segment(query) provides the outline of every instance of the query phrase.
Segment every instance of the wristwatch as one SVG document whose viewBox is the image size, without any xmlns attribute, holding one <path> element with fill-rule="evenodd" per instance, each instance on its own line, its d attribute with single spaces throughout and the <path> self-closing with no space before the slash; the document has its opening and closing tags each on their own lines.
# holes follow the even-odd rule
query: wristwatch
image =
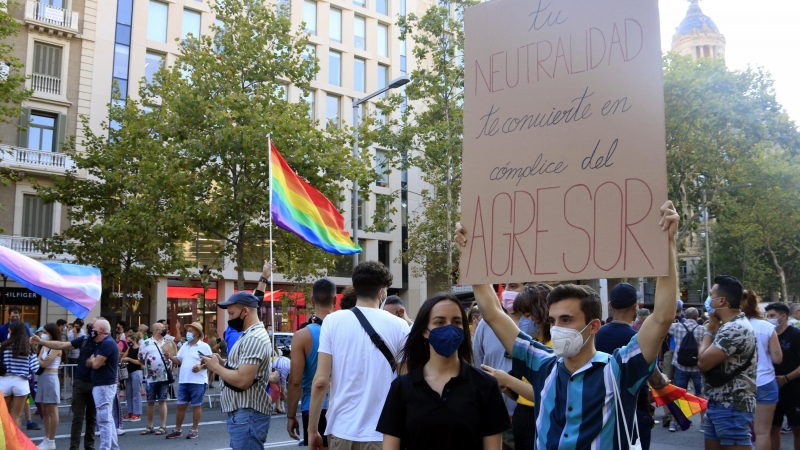
<svg viewBox="0 0 800 450">
<path fill-rule="evenodd" d="M 268 283 L 269 281 L 269 277 L 266 278 L 262 276 L 259 278 L 259 282 Z"/>
</svg>

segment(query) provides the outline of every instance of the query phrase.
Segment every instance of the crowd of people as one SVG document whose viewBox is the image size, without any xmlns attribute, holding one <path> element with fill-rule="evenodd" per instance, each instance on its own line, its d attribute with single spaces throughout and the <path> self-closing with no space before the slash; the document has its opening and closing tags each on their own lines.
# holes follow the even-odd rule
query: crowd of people
<svg viewBox="0 0 800 450">
<path fill-rule="evenodd" d="M 286 413 L 288 435 L 313 449 L 532 449 L 649 449 L 651 430 L 656 424 L 650 389 L 663 389 L 668 382 L 709 400 L 706 413 L 696 418 L 707 449 L 778 449 L 785 418 L 796 449 L 800 449 L 800 328 L 798 306 L 770 302 L 762 312 L 757 295 L 732 276 L 716 276 L 704 309 L 685 307 L 678 299 L 675 232 L 678 219 L 671 202 L 662 207 L 661 227 L 670 241 L 670 273 L 657 279 L 653 311 L 642 309 L 636 287 L 619 282 L 609 293 L 610 319 L 602 321 L 602 303 L 597 292 L 585 285 L 504 282 L 499 298 L 492 285 L 473 285 L 475 303 L 466 309 L 452 293 L 438 293 L 425 300 L 413 321 L 400 298 L 387 295 L 394 277 L 383 264 L 371 260 L 358 264 L 336 310 L 337 287 L 326 277 L 314 282 L 311 294 L 315 314 L 294 334 L 291 348 L 278 349 L 259 315 L 266 285 L 275 265 L 267 264 L 255 292 L 237 292 L 217 306 L 227 310 L 228 326 L 223 336 L 209 338 L 200 323 L 185 324 L 178 339 L 169 335 L 163 321 L 134 330 L 121 322 L 113 328 L 102 316 L 83 322 L 48 324 L 31 336 L 16 314 L 0 331 L 5 372 L 0 385 L 16 423 L 21 427 L 33 372 L 38 374 L 36 400 L 43 406 L 45 437 L 39 448 L 53 450 L 63 376 L 58 367 L 64 362 L 74 364 L 70 449 L 79 450 L 85 422 L 83 449 L 117 449 L 123 421 L 142 421 L 142 385 L 146 392 L 147 425 L 141 434 L 190 439 L 198 438 L 204 396 L 214 379 L 221 383 L 220 398 L 232 449 L 263 449 L 275 410 Z M 168 430 L 167 399 L 177 398 L 174 427 Z M 470 232 L 459 225 L 455 244 L 465 246 Z M 680 430 L 667 412 L 662 422 L 672 433 Z M 118 401 L 124 390 L 127 412 L 124 416 Z M 182 427 L 191 405 L 191 429 Z M 160 423 L 154 422 L 157 403 Z"/>
</svg>

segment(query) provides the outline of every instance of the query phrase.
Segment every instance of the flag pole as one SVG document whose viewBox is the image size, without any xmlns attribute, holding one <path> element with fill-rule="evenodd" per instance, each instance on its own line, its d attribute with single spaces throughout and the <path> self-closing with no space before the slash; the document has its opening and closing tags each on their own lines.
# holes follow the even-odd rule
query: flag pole
<svg viewBox="0 0 800 450">
<path fill-rule="evenodd" d="M 272 209 L 273 199 L 273 172 L 271 156 L 272 154 L 271 134 L 267 134 L 268 139 L 269 177 L 269 251 L 269 261 L 271 273 L 270 280 L 271 317 L 271 323 L 273 327 L 273 337 L 275 332 L 276 332 L 274 302 L 274 288 L 273 283 L 274 277 L 274 273 L 272 273 L 273 261 L 273 237 L 272 233 L 273 227 Z"/>
</svg>

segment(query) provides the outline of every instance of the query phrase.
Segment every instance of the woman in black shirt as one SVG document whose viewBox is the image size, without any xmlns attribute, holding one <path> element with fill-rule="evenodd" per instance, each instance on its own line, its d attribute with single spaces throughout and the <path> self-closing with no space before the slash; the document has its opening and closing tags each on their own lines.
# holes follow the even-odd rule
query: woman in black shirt
<svg viewBox="0 0 800 450">
<path fill-rule="evenodd" d="M 448 293 L 439 293 L 428 299 L 422 306 L 409 334 L 400 356 L 399 370 L 406 373 L 393 381 L 376 430 L 384 434 L 383 449 L 390 450 L 443 449 L 447 448 L 500 450 L 501 446 L 501 434 L 510 428 L 510 421 L 497 382 L 490 376 L 472 367 L 472 353 L 469 333 L 464 331 L 468 323 L 467 314 L 455 296 Z"/>
<path fill-rule="evenodd" d="M 137 333 L 129 332 L 128 351 L 120 359 L 121 364 L 127 363 L 129 377 L 125 384 L 126 390 L 126 402 L 128 414 L 124 415 L 122 420 L 131 421 L 139 421 L 142 410 L 142 402 L 140 392 L 142 384 L 142 363 L 138 360 L 139 344 L 142 339 L 141 333 Z"/>
</svg>

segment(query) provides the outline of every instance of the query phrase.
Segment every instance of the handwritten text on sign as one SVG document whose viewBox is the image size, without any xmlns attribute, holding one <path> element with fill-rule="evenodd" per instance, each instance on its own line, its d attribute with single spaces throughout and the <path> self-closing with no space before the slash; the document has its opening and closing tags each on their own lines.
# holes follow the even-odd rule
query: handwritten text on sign
<svg viewBox="0 0 800 450">
<path fill-rule="evenodd" d="M 657 0 L 496 0 L 474 6 L 466 10 L 464 167 L 462 197 L 462 222 L 469 232 L 469 244 L 463 251 L 460 266 L 461 282 L 473 284 L 506 281 L 566 280 L 614 277 L 655 276 L 667 274 L 667 237 L 659 228 L 659 207 L 667 198 L 663 92 Z"/>
</svg>

